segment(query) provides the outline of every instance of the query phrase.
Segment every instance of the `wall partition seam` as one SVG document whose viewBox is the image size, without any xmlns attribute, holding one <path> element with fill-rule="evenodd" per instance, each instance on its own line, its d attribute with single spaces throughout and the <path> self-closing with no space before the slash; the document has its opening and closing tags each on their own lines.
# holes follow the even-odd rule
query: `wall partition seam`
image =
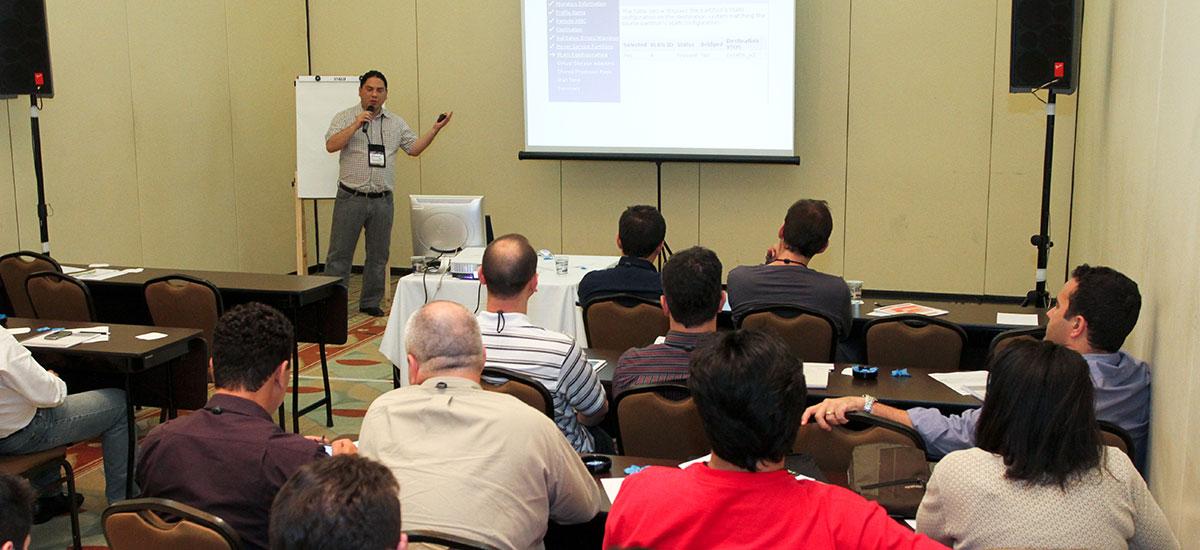
<svg viewBox="0 0 1200 550">
<path fill-rule="evenodd" d="M 996 156 L 994 151 L 996 126 L 996 57 L 999 52 L 999 33 L 994 25 L 992 80 L 989 114 L 988 139 L 988 161 L 987 182 L 984 206 L 984 216 L 983 269 L 981 273 L 980 287 L 984 294 L 988 294 L 988 262 L 990 235 L 991 194 L 993 181 L 993 162 Z M 1001 4 L 1007 0 L 997 0 L 995 9 L 997 26 L 1003 20 L 1000 16 Z"/>
<path fill-rule="evenodd" d="M 134 184 L 137 191 L 135 194 L 137 203 L 135 207 L 137 214 L 138 231 L 136 233 L 138 240 L 138 265 L 144 265 L 146 260 L 145 240 L 143 233 L 145 222 L 141 205 L 142 181 L 140 175 L 139 151 L 137 145 L 137 113 L 136 106 L 137 102 L 135 96 L 137 88 L 131 84 L 135 70 L 132 53 L 133 47 L 133 38 L 130 30 L 128 0 L 121 4 L 125 9 L 126 33 L 127 46 L 126 50 L 131 82 L 129 111 L 132 131 L 131 136 L 131 148 L 133 155 L 133 168 Z"/>
<path fill-rule="evenodd" d="M 842 165 L 843 173 L 842 184 L 843 188 L 842 221 L 841 225 L 843 234 L 841 241 L 842 250 L 840 271 L 843 277 L 848 276 L 847 269 L 849 204 L 848 190 L 849 186 L 849 164 L 850 136 L 851 80 L 853 72 L 850 67 L 853 56 L 852 48 L 853 36 L 853 19 L 854 1 L 850 0 L 848 4 L 847 31 L 846 85 L 845 102 L 846 107 L 844 152 Z"/>
<path fill-rule="evenodd" d="M 9 149 L 8 154 L 10 158 L 10 167 L 12 179 L 12 194 L 13 198 L 12 205 L 14 216 L 14 223 L 15 233 L 17 237 L 17 250 L 23 250 L 24 248 L 21 244 L 20 219 L 20 210 L 18 206 L 17 193 L 16 158 L 14 152 L 12 134 L 12 125 L 9 106 L 10 101 L 4 100 L 4 115 L 8 136 Z"/>
<path fill-rule="evenodd" d="M 230 147 L 230 173 L 233 196 L 232 206 L 233 216 L 234 243 L 241 243 L 241 226 L 239 212 L 239 203 L 238 196 L 239 186 L 237 154 L 237 133 L 234 129 L 238 126 L 234 116 L 234 96 L 232 83 L 234 76 L 232 64 L 231 45 L 230 35 L 232 31 L 230 21 L 230 0 L 226 0 L 225 18 L 226 52 L 226 72 L 228 77 L 226 81 L 228 104 Z M 240 270 L 245 269 L 243 262 L 243 256 L 240 250 L 235 256 L 236 267 Z"/>
</svg>

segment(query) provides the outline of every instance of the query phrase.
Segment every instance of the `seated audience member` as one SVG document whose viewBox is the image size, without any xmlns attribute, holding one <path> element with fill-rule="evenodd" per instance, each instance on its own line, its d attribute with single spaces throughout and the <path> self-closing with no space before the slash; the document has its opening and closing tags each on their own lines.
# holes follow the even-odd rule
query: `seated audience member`
<svg viewBox="0 0 1200 550">
<path fill-rule="evenodd" d="M 721 289 L 722 265 L 715 252 L 702 247 L 693 247 L 677 253 L 665 264 L 662 275 L 664 292 L 660 302 L 669 319 L 670 329 L 663 342 L 636 349 L 631 349 L 622 354 L 614 372 L 612 385 L 614 398 L 630 388 L 640 385 L 685 381 L 688 375 L 690 353 L 702 338 L 716 331 L 716 319 L 726 297 Z"/>
<path fill-rule="evenodd" d="M 362 455 L 382 462 L 398 479 L 405 526 L 407 530 L 435 530 L 501 548 L 523 549 L 540 547 L 550 518 L 560 523 L 580 523 L 597 515 L 601 498 L 597 486 L 580 459 L 551 420 L 541 412 L 509 395 L 481 389 L 480 380 L 485 354 L 477 321 L 461 304 L 437 300 L 422 307 L 408 321 L 405 333 L 410 385 L 385 393 L 372 403 L 362 423 L 359 443 Z"/>
<path fill-rule="evenodd" d="M 232 308 L 221 317 L 214 332 L 211 367 L 215 390 L 204 408 L 154 428 L 143 441 L 137 475 L 145 496 L 172 499 L 220 517 L 238 532 L 246 548 L 266 548 L 268 543 L 268 518 L 271 504 L 281 486 L 303 465 L 328 456 L 319 440 L 285 432 L 270 417 L 282 402 L 287 392 L 292 342 L 292 325 L 279 311 L 261 304 L 252 303 Z M 353 444 L 346 440 L 333 441 L 334 454 L 355 453 Z"/>
<path fill-rule="evenodd" d="M 271 508 L 270 523 L 271 550 L 378 550 L 407 548 L 407 537 L 401 532 L 401 513 L 398 483 L 388 468 L 370 459 L 352 455 L 342 455 L 304 465 L 280 489 Z"/>
<path fill-rule="evenodd" d="M 844 488 L 809 480 L 798 480 L 784 468 L 784 459 L 793 447 L 806 393 L 804 375 L 783 343 L 768 333 L 743 330 L 715 334 L 692 354 L 689 385 L 713 451 L 710 462 L 694 464 L 686 469 L 652 466 L 626 478 L 607 519 L 604 548 L 637 546 L 657 549 L 726 548 L 938 548 L 942 547 L 892 520 L 880 506 Z"/>
<path fill-rule="evenodd" d="M 1074 351 L 1050 342 L 1014 342 L 991 360 L 987 393 L 977 424 L 976 448 L 951 453 L 936 465 L 917 515 L 917 530 L 956 548 L 1179 548 L 1164 515 L 1128 457 L 1115 447 L 1103 447 L 1092 401 L 1094 392 L 1087 362 Z"/>
<path fill-rule="evenodd" d="M 615 267 L 587 273 L 579 283 L 578 294 L 580 304 L 585 304 L 598 297 L 616 294 L 630 294 L 656 301 L 662 294 L 662 283 L 654 264 L 663 249 L 666 227 L 664 218 L 654 206 L 636 205 L 626 209 L 620 217 L 617 244 L 623 254 Z"/>
<path fill-rule="evenodd" d="M 26 480 L 16 476 L 5 474 L 0 474 L 0 550 L 28 550 L 31 543 L 30 533 L 33 519 L 34 492 Z"/>
<path fill-rule="evenodd" d="M 128 436 L 125 392 L 119 389 L 103 389 L 68 395 L 66 385 L 54 372 L 44 369 L 21 344 L 5 330 L 0 329 L 0 455 L 29 454 L 100 437 L 103 451 L 106 496 L 110 504 L 125 499 L 128 462 Z M 65 495 L 53 490 L 51 494 L 38 498 L 36 522 L 41 523 L 69 510 L 70 503 Z M 54 472 L 48 472 L 44 480 L 34 480 L 36 485 L 43 487 L 57 477 Z"/>
<path fill-rule="evenodd" d="M 1065 346 L 1083 355 L 1095 387 L 1095 408 L 1098 419 L 1113 423 L 1128 431 L 1133 440 L 1139 469 L 1144 468 L 1150 415 L 1150 367 L 1119 349 L 1136 324 L 1141 304 L 1141 297 L 1136 284 L 1126 276 L 1108 267 L 1093 267 L 1083 264 L 1074 270 L 1071 278 L 1062 288 L 1053 307 L 1047 313 L 1046 340 Z M 945 416 L 935 409 L 915 408 L 905 411 L 875 402 L 869 413 L 913 427 L 921 434 L 931 454 L 939 455 L 974 446 L 979 409 L 969 410 L 961 415 Z M 829 399 L 806 410 L 804 421 L 814 417 L 821 426 L 845 423 L 845 412 L 864 410 L 867 396 Z"/>
<path fill-rule="evenodd" d="M 521 235 L 511 234 L 496 238 L 485 250 L 480 271 L 480 280 L 487 288 L 486 310 L 477 316 L 487 354 L 487 367 L 498 367 L 522 373 L 543 384 L 553 396 L 556 423 L 573 447 L 580 452 L 612 451 L 611 439 L 598 428 L 588 429 L 600 423 L 607 412 L 608 406 L 605 392 L 598 377 L 588 364 L 584 353 L 572 337 L 534 325 L 527 316 L 529 298 L 537 291 L 537 256 L 527 239 Z M 596 447 L 596 435 L 601 437 L 602 446 Z"/>
<path fill-rule="evenodd" d="M 825 200 L 802 199 L 794 203 L 788 210 L 783 224 L 778 231 L 779 243 L 768 249 L 765 265 L 740 266 L 732 270 L 728 277 L 728 293 L 734 321 L 739 323 L 748 312 L 758 308 L 781 305 L 802 307 L 824 314 L 830 318 L 840 339 L 846 339 L 852 323 L 849 288 L 841 277 L 819 272 L 809 267 L 811 259 L 827 249 L 833 226 L 832 216 Z"/>
</svg>

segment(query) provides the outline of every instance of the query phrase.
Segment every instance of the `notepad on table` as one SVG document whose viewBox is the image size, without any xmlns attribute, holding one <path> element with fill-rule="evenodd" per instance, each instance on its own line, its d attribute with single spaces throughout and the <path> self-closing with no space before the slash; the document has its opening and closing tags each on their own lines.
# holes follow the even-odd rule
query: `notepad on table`
<svg viewBox="0 0 1200 550">
<path fill-rule="evenodd" d="M 1039 325 L 1038 314 L 1008 313 L 998 312 L 996 315 L 996 323 L 1003 325 L 1028 326 L 1035 327 Z"/>
<path fill-rule="evenodd" d="M 938 316 L 947 314 L 949 311 L 928 307 L 913 303 L 902 303 L 893 305 L 880 307 L 868 313 L 867 316 L 880 317 L 885 317 L 904 314 L 911 314 L 929 316 Z"/>
<path fill-rule="evenodd" d="M 824 389 L 828 387 L 828 378 L 830 373 L 834 368 L 834 364 L 828 363 L 805 362 L 803 366 L 807 389 Z"/>
<path fill-rule="evenodd" d="M 970 395 L 982 401 L 986 394 L 988 371 L 970 371 L 934 373 L 928 375 L 961 395 Z"/>
</svg>

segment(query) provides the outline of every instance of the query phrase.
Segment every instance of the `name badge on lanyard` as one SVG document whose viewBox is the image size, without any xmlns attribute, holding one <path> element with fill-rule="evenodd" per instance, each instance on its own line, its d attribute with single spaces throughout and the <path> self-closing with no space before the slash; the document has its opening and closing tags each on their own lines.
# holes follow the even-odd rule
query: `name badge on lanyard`
<svg viewBox="0 0 1200 550">
<path fill-rule="evenodd" d="M 386 163 L 386 157 L 384 145 L 380 144 L 368 144 L 368 156 L 369 166 L 374 167 L 385 167 Z"/>
</svg>

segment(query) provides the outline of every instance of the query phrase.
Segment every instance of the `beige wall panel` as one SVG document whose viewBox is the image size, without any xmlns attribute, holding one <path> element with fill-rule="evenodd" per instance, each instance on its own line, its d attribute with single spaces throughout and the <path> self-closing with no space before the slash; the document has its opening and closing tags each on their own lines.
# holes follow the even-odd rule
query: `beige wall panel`
<svg viewBox="0 0 1200 550">
<path fill-rule="evenodd" d="M 800 198 L 817 198 L 829 201 L 835 223 L 829 250 L 814 260 L 813 268 L 839 274 L 843 273 L 843 261 L 846 211 L 844 201 L 845 193 L 847 88 L 849 50 L 850 2 L 829 0 L 797 3 L 796 72 L 796 143 L 800 166 L 708 164 L 699 165 L 699 243 L 716 251 L 727 272 L 738 265 L 761 263 L 766 249 L 777 242 L 777 231 L 790 204 Z"/>
<path fill-rule="evenodd" d="M 1029 242 L 1029 237 L 1039 231 L 1046 121 L 1044 104 L 1029 94 L 1011 94 L 1008 89 L 1010 64 L 1011 2 L 997 1 L 996 36 L 990 177 L 984 293 L 992 295 L 1023 295 L 1034 287 L 1037 250 Z M 1068 241 L 1077 95 L 1057 95 L 1056 123 L 1051 195 L 1051 240 L 1058 244 L 1050 250 L 1047 287 L 1052 296 L 1065 280 Z"/>
<path fill-rule="evenodd" d="M 487 210 L 492 216 L 496 233 L 521 232 L 539 247 L 558 250 L 563 248 L 560 163 L 553 161 L 521 161 L 516 158 L 524 143 L 520 2 L 479 2 L 471 0 L 425 0 L 418 2 L 417 23 L 420 58 L 420 128 L 425 131 L 441 111 L 454 110 L 455 117 L 421 159 L 421 192 L 433 194 L 485 194 Z"/>
<path fill-rule="evenodd" d="M 229 59 L 229 82 L 232 117 L 232 143 L 238 236 L 238 270 L 261 272 L 289 272 L 295 269 L 295 231 L 292 182 L 295 171 L 295 132 L 294 77 L 307 72 L 304 5 L 286 0 L 245 2 L 237 0 L 226 0 Z"/>
<path fill-rule="evenodd" d="M 191 2 L 185 11 L 175 4 L 148 0 L 131 0 L 128 8 L 135 130 L 145 265 L 237 270 L 240 239 L 252 237 L 238 234 L 237 215 L 233 175 L 229 69 L 225 7 L 222 1 Z"/>
<path fill-rule="evenodd" d="M 17 226 L 18 238 L 22 249 L 41 251 L 40 236 L 37 212 L 36 178 L 33 165 L 28 96 L 21 96 L 8 101 L 8 127 L 9 153 L 11 164 L 10 177 L 12 177 Z M 53 236 L 55 220 L 52 215 L 49 222 Z"/>
<path fill-rule="evenodd" d="M 1114 1 L 1089 3 L 1085 25 L 1084 60 L 1077 157 L 1076 189 L 1071 238 L 1071 262 L 1109 263 L 1137 280 L 1144 299 L 1139 323 L 1125 348 L 1153 364 L 1151 443 L 1151 488 L 1184 546 L 1200 537 L 1200 436 L 1196 435 L 1200 417 L 1189 404 L 1200 398 L 1200 377 L 1194 367 L 1200 359 L 1200 344 L 1194 336 L 1200 329 L 1200 213 L 1200 192 L 1194 183 L 1200 178 L 1200 137 L 1200 108 L 1194 99 L 1200 78 L 1191 68 L 1200 52 L 1200 39 L 1193 30 L 1200 24 L 1200 6 L 1184 0 L 1165 0 L 1136 4 Z"/>
<path fill-rule="evenodd" d="M 874 288 L 979 293 L 983 292 L 993 68 L 988 62 L 995 57 L 995 2 L 941 0 L 898 3 L 856 3 L 852 14 L 847 184 L 846 273 Z"/>
<path fill-rule="evenodd" d="M 626 207 L 636 204 L 656 205 L 655 165 L 651 163 L 580 161 L 562 161 L 562 251 L 569 254 L 620 255 L 615 242 L 619 217 Z"/>
<path fill-rule="evenodd" d="M 135 265 L 142 263 L 142 234 L 134 137 L 129 40 L 124 2 L 48 2 L 47 10 L 55 83 L 55 98 L 47 100 L 40 120 L 47 201 L 53 209 L 49 227 L 53 254 L 61 261 L 90 262 Z"/>
<path fill-rule="evenodd" d="M 22 248 L 19 237 L 18 218 L 21 208 L 16 199 L 16 191 L 13 176 L 13 156 L 15 152 L 10 143 L 9 134 L 9 119 L 10 105 L 15 106 L 16 100 L 0 101 L 0 250 L 0 254 L 11 252 Z M 36 210 L 28 209 L 32 213 L 36 216 Z"/>
<path fill-rule="evenodd" d="M 377 0 L 349 3 L 332 0 L 314 0 L 309 4 L 313 74 L 342 75 L 359 75 L 371 69 L 378 69 L 388 77 L 389 95 L 386 108 L 399 115 L 418 133 L 428 128 L 433 119 L 418 120 L 418 89 L 417 6 L 413 0 Z M 421 162 L 435 150 L 436 146 L 423 155 L 421 161 L 401 154 L 397 159 L 394 202 L 395 214 L 391 245 L 391 262 L 393 266 L 406 267 L 411 251 L 410 216 L 407 195 L 421 192 Z M 319 209 L 322 213 L 321 228 L 321 260 L 325 260 L 333 201 L 322 201 Z M 360 266 L 364 260 L 361 236 L 354 263 Z M 305 212 L 311 215 L 311 201 L 306 201 Z"/>
<path fill-rule="evenodd" d="M 700 244 L 699 237 L 700 222 L 699 215 L 699 193 L 700 165 L 696 163 L 674 163 L 663 165 L 662 186 L 662 211 L 667 223 L 667 244 L 675 252 Z"/>
</svg>

